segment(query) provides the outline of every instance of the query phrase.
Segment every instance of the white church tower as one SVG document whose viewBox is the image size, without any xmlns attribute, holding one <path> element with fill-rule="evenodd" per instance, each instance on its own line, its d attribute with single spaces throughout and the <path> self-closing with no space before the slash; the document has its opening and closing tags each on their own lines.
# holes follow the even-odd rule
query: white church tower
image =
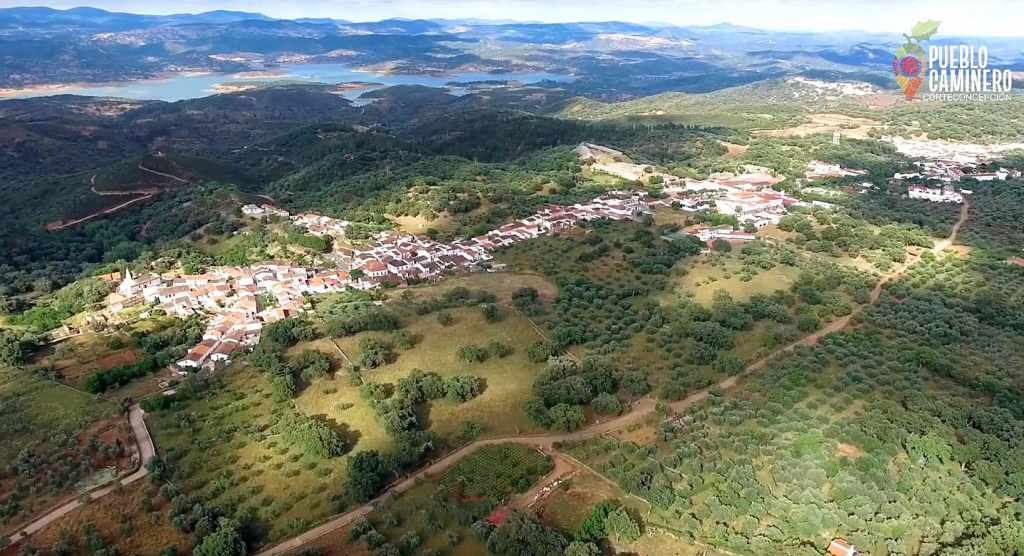
<svg viewBox="0 0 1024 556">
<path fill-rule="evenodd" d="M 118 293 L 125 296 L 131 296 L 136 288 L 136 283 L 129 269 L 126 268 L 124 278 L 118 288 Z"/>
</svg>

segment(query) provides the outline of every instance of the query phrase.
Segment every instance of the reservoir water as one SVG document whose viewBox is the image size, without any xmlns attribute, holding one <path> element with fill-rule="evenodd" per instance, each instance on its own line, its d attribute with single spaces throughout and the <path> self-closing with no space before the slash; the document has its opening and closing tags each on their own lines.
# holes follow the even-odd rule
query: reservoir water
<svg viewBox="0 0 1024 556">
<path fill-rule="evenodd" d="M 571 81 L 571 76 L 538 72 L 492 74 L 480 72 L 454 72 L 443 76 L 431 75 L 380 73 L 361 71 L 339 64 L 296 64 L 277 67 L 273 75 L 217 74 L 185 74 L 159 79 L 97 84 L 84 84 L 20 91 L 0 98 L 19 98 L 65 94 L 173 101 L 209 96 L 218 92 L 215 88 L 219 85 L 241 84 L 247 81 L 273 82 L 278 81 L 335 84 L 353 82 L 373 82 L 384 86 L 403 85 L 422 85 L 434 87 L 444 87 L 451 82 L 461 82 L 499 80 L 518 81 L 527 84 L 546 80 L 559 81 Z M 346 98 L 354 99 L 368 89 L 356 89 L 345 93 Z"/>
</svg>

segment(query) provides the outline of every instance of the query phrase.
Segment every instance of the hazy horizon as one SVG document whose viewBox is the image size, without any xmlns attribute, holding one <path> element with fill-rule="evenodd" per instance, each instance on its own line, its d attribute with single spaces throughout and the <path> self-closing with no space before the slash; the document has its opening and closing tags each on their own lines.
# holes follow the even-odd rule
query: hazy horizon
<svg viewBox="0 0 1024 556">
<path fill-rule="evenodd" d="M 627 13 L 620 2 L 608 0 L 564 0 L 554 3 L 543 0 L 511 0 L 504 2 L 476 0 L 353 0 L 316 0 L 300 2 L 221 0 L 154 0 L 141 5 L 133 0 L 100 0 L 84 3 L 80 0 L 55 0 L 30 3 L 0 0 L 0 8 L 35 6 L 61 9 L 91 7 L 120 12 L 162 15 L 224 10 L 254 12 L 281 19 L 330 18 L 359 22 L 396 18 L 415 19 L 472 19 L 502 21 L 556 23 L 592 21 L 618 21 L 652 25 L 681 26 L 704 26 L 724 23 L 775 31 L 808 32 L 855 32 L 904 33 L 919 20 L 932 19 L 942 21 L 940 35 L 1004 36 L 1023 37 L 1024 12 L 1009 1 L 981 0 L 964 9 L 963 3 L 946 0 L 912 0 L 895 4 L 887 0 L 863 0 L 856 2 L 816 2 L 809 0 L 735 0 L 726 4 L 709 0 L 641 0 L 631 3 Z"/>
</svg>

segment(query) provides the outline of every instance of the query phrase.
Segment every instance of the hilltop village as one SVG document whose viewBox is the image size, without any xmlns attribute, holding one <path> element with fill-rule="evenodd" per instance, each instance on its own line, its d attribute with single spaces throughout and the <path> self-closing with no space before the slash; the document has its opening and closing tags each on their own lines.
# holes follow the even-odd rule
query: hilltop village
<svg viewBox="0 0 1024 556">
<path fill-rule="evenodd" d="M 425 237 L 389 232 L 378 233 L 370 243 L 354 250 L 338 250 L 328 255 L 336 267 L 329 269 L 309 268 L 285 262 L 264 263 L 243 267 L 217 267 L 200 274 L 169 273 L 116 276 L 117 290 L 106 298 L 106 312 L 113 317 L 132 307 L 154 306 L 173 316 L 186 317 L 197 313 L 209 316 L 203 340 L 178 362 L 176 371 L 180 374 L 228 362 L 234 353 L 256 345 L 263 326 L 306 311 L 306 296 L 354 289 L 368 290 L 385 286 L 437 280 L 447 274 L 478 271 L 495 271 L 493 252 L 530 239 L 567 232 L 585 221 L 638 219 L 662 206 L 689 212 L 717 211 L 735 216 L 745 231 L 736 230 L 732 225 L 711 226 L 699 225 L 688 228 L 685 232 L 708 244 L 719 239 L 738 242 L 755 240 L 754 230 L 779 222 L 790 206 L 808 204 L 769 188 L 781 179 L 766 173 L 755 172 L 742 175 L 717 175 L 705 181 L 670 177 L 664 181 L 662 194 L 654 197 L 643 191 L 612 191 L 586 202 L 568 206 L 548 205 L 529 217 L 511 222 L 480 236 L 448 242 L 435 241 Z M 273 217 L 287 219 L 315 235 L 343 238 L 350 222 L 312 213 L 294 214 L 267 204 L 242 206 L 242 215 L 254 218 Z M 633 171 L 625 165 L 618 167 L 624 172 Z"/>
<path fill-rule="evenodd" d="M 415 236 L 391 233 L 378 234 L 372 244 L 345 257 L 344 268 L 312 269 L 288 263 L 268 263 L 249 266 L 212 268 L 202 274 L 171 273 L 115 276 L 110 279 L 119 281 L 116 291 L 106 298 L 107 312 L 114 316 L 131 307 L 152 304 L 169 314 L 184 317 L 198 313 L 210 316 L 202 342 L 192 348 L 177 364 L 179 374 L 229 361 L 234 352 L 258 344 L 262 326 L 304 312 L 308 295 L 343 291 L 349 288 L 368 290 L 386 285 L 438 279 L 445 273 L 485 270 L 495 250 L 544 235 L 562 233 L 586 221 L 635 219 L 651 211 L 651 202 L 644 192 L 612 192 L 585 203 L 568 206 L 551 205 L 531 216 L 505 225 L 479 237 L 446 243 Z M 343 221 L 309 214 L 295 216 L 294 221 L 309 223 L 311 233 L 336 233 L 344 229 Z M 242 211 L 249 216 L 273 215 L 290 217 L 286 211 L 270 206 L 246 206 Z"/>
<path fill-rule="evenodd" d="M 651 195 L 644 191 L 612 191 L 586 202 L 568 206 L 548 205 L 529 217 L 514 221 L 478 237 L 442 242 L 414 235 L 386 232 L 379 233 L 367 244 L 353 250 L 339 249 L 328 255 L 335 268 L 308 268 L 290 263 L 265 263 L 244 267 L 215 267 L 202 274 L 126 274 L 106 301 L 106 312 L 113 316 L 133 306 L 152 305 L 180 318 L 199 313 L 209 316 L 205 337 L 177 365 L 179 374 L 228 362 L 236 351 L 256 345 L 263 326 L 305 311 L 307 296 L 353 289 L 368 290 L 385 286 L 437 280 L 449 273 L 499 270 L 493 262 L 493 252 L 536 237 L 564 233 L 587 221 L 636 219 L 662 207 L 693 213 L 714 211 L 735 218 L 739 229 L 732 225 L 693 225 L 684 231 L 709 245 L 716 240 L 743 242 L 756 240 L 755 231 L 779 222 L 792 206 L 832 207 L 824 201 L 803 201 L 771 188 L 782 180 L 761 167 L 749 167 L 744 174 L 714 174 L 705 180 L 682 178 L 634 163 L 617 150 L 584 142 L 575 151 L 589 169 L 635 182 L 660 185 L 660 195 Z M 892 179 L 908 183 L 908 197 L 935 202 L 963 203 L 963 195 L 971 193 L 953 185 L 964 177 L 982 180 L 1010 178 L 1011 171 L 982 172 L 978 169 L 993 152 L 989 149 L 974 150 L 944 149 L 932 142 L 896 139 L 892 140 L 900 151 L 917 159 L 917 173 L 897 174 Z M 241 214 L 253 218 L 284 218 L 314 235 L 344 239 L 348 221 L 308 212 L 294 215 L 274 205 L 243 205 Z M 862 176 L 867 172 L 814 160 L 808 164 L 806 178 Z M 932 180 L 942 183 L 941 188 L 931 187 Z"/>
</svg>

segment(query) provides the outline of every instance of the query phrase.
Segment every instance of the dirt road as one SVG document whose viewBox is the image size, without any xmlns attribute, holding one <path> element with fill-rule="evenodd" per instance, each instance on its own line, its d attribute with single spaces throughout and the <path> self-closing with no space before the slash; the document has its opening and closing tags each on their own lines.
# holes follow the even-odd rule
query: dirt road
<svg viewBox="0 0 1024 556">
<path fill-rule="evenodd" d="M 575 460 L 564 454 L 555 452 L 550 454 L 554 464 L 553 469 L 546 475 L 535 482 L 528 491 L 514 497 L 509 503 L 510 507 L 522 509 L 531 507 L 550 494 L 557 484 L 577 474 L 582 468 Z"/>
<path fill-rule="evenodd" d="M 376 503 L 408 490 L 419 480 L 439 475 L 484 446 L 507 443 L 514 443 L 535 446 L 547 452 L 557 455 L 555 444 L 586 440 L 642 423 L 655 411 L 657 401 L 650 397 L 645 397 L 636 401 L 626 414 L 571 433 L 514 436 L 479 440 L 453 452 L 411 475 L 392 484 L 376 499 L 336 517 L 315 528 L 260 552 L 257 556 L 274 556 L 288 553 L 331 533 L 339 530 L 370 513 Z M 867 304 L 857 306 L 851 313 L 830 323 L 820 330 L 773 351 L 751 364 L 740 374 L 732 376 L 670 404 L 672 411 L 680 412 L 706 399 L 712 389 L 726 390 L 735 387 L 741 379 L 765 368 L 770 361 L 799 347 L 816 344 L 826 335 L 840 331 L 847 326 L 851 320 L 868 306 L 877 302 L 885 285 L 902 274 L 921 259 L 919 255 L 910 258 L 903 264 L 881 277 L 873 288 Z M 931 251 L 938 253 L 952 245 L 955 241 L 960 229 L 968 217 L 969 203 L 965 201 L 958 222 L 954 225 L 948 238 L 936 242 Z M 549 484 L 550 475 L 541 484 Z"/>
<path fill-rule="evenodd" d="M 91 220 L 101 216 L 114 213 L 134 204 L 151 198 L 156 194 L 148 194 L 130 200 L 110 208 L 99 211 L 88 215 L 84 217 L 69 221 L 56 221 L 48 223 L 45 228 L 49 231 L 59 231 Z"/>
<path fill-rule="evenodd" d="M 148 168 L 144 166 L 140 163 L 137 167 L 139 170 L 159 176 L 171 179 L 177 181 L 181 183 L 187 184 L 191 183 L 191 182 L 183 178 L 159 171 Z"/>
<path fill-rule="evenodd" d="M 101 216 L 115 213 L 132 205 L 151 198 L 161 191 L 156 188 L 151 188 L 135 190 L 115 191 L 105 191 L 97 190 L 95 186 L 96 175 L 93 175 L 90 180 L 92 193 L 101 196 L 118 196 L 141 195 L 138 197 L 117 205 L 88 215 L 84 217 L 69 221 L 58 220 L 48 223 L 45 228 L 49 231 L 58 231 L 81 224 Z M 144 167 L 141 163 L 137 166 L 139 170 L 186 184 L 191 183 L 187 179 Z"/>
<path fill-rule="evenodd" d="M 144 419 L 145 413 L 137 403 L 130 408 L 129 419 L 136 441 L 139 452 L 140 465 L 138 470 L 127 476 L 106 486 L 89 492 L 83 496 L 67 502 L 35 520 L 18 531 L 10 537 L 12 544 L 20 541 L 28 537 L 88 502 L 101 498 L 113 492 L 120 486 L 131 484 L 147 476 L 148 472 L 146 466 L 155 454 L 155 448 Z"/>
</svg>

